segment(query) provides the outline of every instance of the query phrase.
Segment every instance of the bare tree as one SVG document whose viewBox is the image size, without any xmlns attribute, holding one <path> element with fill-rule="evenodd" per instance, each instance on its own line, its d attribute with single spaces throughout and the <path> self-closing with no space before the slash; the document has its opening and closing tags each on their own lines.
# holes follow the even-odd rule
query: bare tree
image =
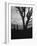
<svg viewBox="0 0 37 46">
<path fill-rule="evenodd" d="M 25 27 L 24 19 L 25 15 L 25 7 L 15 7 L 18 8 L 19 11 L 22 18 L 23 24 L 23 30 Z"/>
<path fill-rule="evenodd" d="M 26 14 L 28 21 L 27 19 L 26 26 L 24 22 L 25 15 L 25 11 L 26 7 L 15 7 L 18 9 L 22 19 L 23 25 L 23 29 L 26 29 L 31 16 L 32 16 L 32 9 L 30 10 L 28 10 L 27 16 Z M 30 8 L 29 7 L 29 9 L 30 9 Z"/>
<path fill-rule="evenodd" d="M 28 21 L 27 19 L 26 26 L 27 26 L 31 16 L 32 16 L 32 7 L 31 10 L 28 10 L 27 17 Z M 29 9 L 30 9 L 30 8 L 29 7 Z"/>
</svg>

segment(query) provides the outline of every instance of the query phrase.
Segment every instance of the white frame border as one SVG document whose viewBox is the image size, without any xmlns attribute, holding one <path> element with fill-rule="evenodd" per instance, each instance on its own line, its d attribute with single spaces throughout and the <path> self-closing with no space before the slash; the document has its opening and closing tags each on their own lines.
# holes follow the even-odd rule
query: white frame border
<svg viewBox="0 0 37 46">
<path fill-rule="evenodd" d="M 11 7 L 12 5 L 13 4 L 14 7 L 15 5 L 19 6 L 19 5 L 27 7 L 28 6 L 28 7 L 34 7 L 35 6 L 35 4 L 21 4 L 21 3 L 6 3 L 7 4 L 7 10 L 5 11 L 7 14 L 4 15 L 8 15 L 6 16 L 7 18 L 6 19 L 7 19 L 7 21 L 6 24 L 8 25 L 6 26 L 6 30 L 5 30 L 6 32 L 5 32 L 6 34 L 5 35 L 6 37 L 5 37 L 5 41 L 6 43 L 12 42 L 13 43 L 14 40 L 11 41 L 11 38 L 10 37 L 12 36 L 10 35 L 11 33 L 10 33 L 10 29 L 11 27 L 10 27 L 11 24 L 10 23 L 12 23 L 10 22 L 10 18 L 11 16 L 9 15 L 10 13 L 9 12 L 10 10 L 9 10 L 9 7 Z M 26 5 L 26 6 L 25 5 Z M 6 8 L 5 8 L 6 9 Z M 34 15 L 34 14 L 33 14 Z M 9 24 L 10 24 L 10 25 Z M 6 31 L 7 30 L 7 31 Z M 26 39 L 25 40 L 26 40 Z"/>
</svg>

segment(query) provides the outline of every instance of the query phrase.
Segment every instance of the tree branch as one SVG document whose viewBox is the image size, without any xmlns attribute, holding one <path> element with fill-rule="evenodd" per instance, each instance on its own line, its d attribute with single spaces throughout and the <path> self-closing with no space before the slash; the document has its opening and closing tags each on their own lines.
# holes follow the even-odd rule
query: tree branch
<svg viewBox="0 0 37 46">
<path fill-rule="evenodd" d="M 27 26 L 31 16 L 32 16 L 32 8 L 31 11 L 28 11 L 27 16 L 28 19 L 26 25 Z"/>
</svg>

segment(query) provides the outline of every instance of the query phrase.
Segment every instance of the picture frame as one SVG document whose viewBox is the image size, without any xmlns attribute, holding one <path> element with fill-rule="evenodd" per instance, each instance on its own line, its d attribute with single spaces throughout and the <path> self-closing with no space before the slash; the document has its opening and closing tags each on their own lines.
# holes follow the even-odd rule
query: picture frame
<svg viewBox="0 0 37 46">
<path fill-rule="evenodd" d="M 33 17 L 35 13 L 34 13 L 35 10 L 34 9 L 35 9 L 35 4 L 10 3 L 10 2 L 7 3 L 7 2 L 5 2 L 5 25 L 6 27 L 5 27 L 5 41 L 6 43 L 13 43 L 13 41 L 15 41 L 15 39 L 14 40 L 11 40 L 11 6 L 21 6 L 21 7 L 33 7 Z M 33 35 L 32 35 L 32 39 L 30 39 L 30 40 L 36 39 L 34 38 L 34 34 L 32 33 Z M 21 39 L 21 40 L 25 40 L 26 41 L 27 39 Z M 18 40 L 17 38 L 16 40 Z M 32 23 L 33 24 L 33 23 Z M 32 31 L 33 32 L 33 31 Z M 20 39 L 19 39 L 20 40 Z M 28 40 L 29 40 L 29 39 Z"/>
</svg>

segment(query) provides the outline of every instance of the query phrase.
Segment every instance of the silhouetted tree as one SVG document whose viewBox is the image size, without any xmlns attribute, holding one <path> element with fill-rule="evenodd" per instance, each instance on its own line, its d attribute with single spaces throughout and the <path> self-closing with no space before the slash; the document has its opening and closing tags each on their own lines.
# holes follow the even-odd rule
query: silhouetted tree
<svg viewBox="0 0 37 46">
<path fill-rule="evenodd" d="M 25 16 L 25 8 L 27 7 L 15 7 L 18 8 L 19 11 L 22 18 L 23 24 L 23 28 L 25 28 L 24 18 Z"/>
<path fill-rule="evenodd" d="M 25 11 L 26 7 L 15 7 L 18 9 L 22 19 L 23 23 L 23 29 L 26 29 L 31 16 L 32 16 L 32 8 L 29 12 L 29 9 L 27 14 L 28 15 L 26 15 L 28 19 L 26 23 L 26 26 L 24 22 L 25 15 Z"/>
<path fill-rule="evenodd" d="M 30 11 L 28 10 L 27 16 L 27 20 L 26 25 L 27 26 L 31 16 L 32 16 L 32 7 Z"/>
</svg>

